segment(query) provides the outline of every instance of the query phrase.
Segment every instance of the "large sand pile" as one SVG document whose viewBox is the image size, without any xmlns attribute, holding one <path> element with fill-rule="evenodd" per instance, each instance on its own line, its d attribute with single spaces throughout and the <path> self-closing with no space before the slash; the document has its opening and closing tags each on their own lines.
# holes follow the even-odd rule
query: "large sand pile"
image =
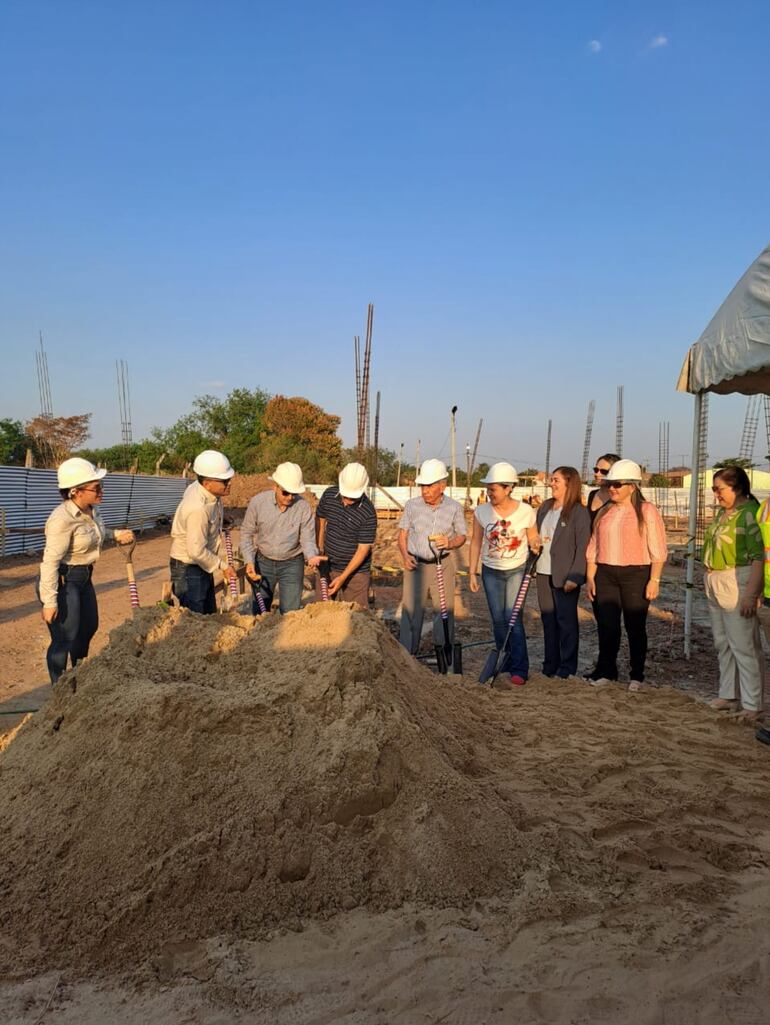
<svg viewBox="0 0 770 1025">
<path fill-rule="evenodd" d="M 255 938 L 357 907 L 379 910 L 409 902 L 431 907 L 466 906 L 491 899 L 517 925 L 594 913 L 644 940 L 656 909 L 670 908 L 679 925 L 666 942 L 727 914 L 725 900 L 740 876 L 766 868 L 770 770 L 747 732 L 723 724 L 681 694 L 659 693 L 632 698 L 613 688 L 600 694 L 576 684 L 542 680 L 513 695 L 448 682 L 415 664 L 370 614 L 347 605 L 317 604 L 283 617 L 196 616 L 185 611 L 145 610 L 114 633 L 106 651 L 61 681 L 49 706 L 21 730 L 0 756 L 0 816 L 5 830 L 0 875 L 0 944 L 16 967 L 124 968 L 173 944 L 220 934 Z"/>
</svg>

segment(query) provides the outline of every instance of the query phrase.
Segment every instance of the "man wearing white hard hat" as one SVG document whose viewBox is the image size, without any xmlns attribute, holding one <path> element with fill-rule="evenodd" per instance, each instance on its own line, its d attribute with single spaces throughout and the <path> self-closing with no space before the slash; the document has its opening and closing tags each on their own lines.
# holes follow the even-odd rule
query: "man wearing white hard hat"
<svg viewBox="0 0 770 1025">
<path fill-rule="evenodd" d="M 174 516 L 171 531 L 170 567 L 173 591 L 182 606 L 200 614 L 210 614 L 216 611 L 214 572 L 220 569 L 226 578 L 234 578 L 235 572 L 220 555 L 223 514 L 222 498 L 226 495 L 235 472 L 226 456 L 216 450 L 205 450 L 196 457 L 192 467 L 198 479 L 188 486 Z"/>
<path fill-rule="evenodd" d="M 284 462 L 279 465 L 269 479 L 273 482 L 273 489 L 256 495 L 249 500 L 240 535 L 240 548 L 246 564 L 245 571 L 252 585 L 254 614 L 258 613 L 257 591 L 260 591 L 269 610 L 277 585 L 279 596 L 279 609 L 282 614 L 300 609 L 305 562 L 312 567 L 317 567 L 321 561 L 315 539 L 313 510 L 309 504 L 300 497 L 306 489 L 301 468 L 293 462 Z"/>
<path fill-rule="evenodd" d="M 338 475 L 338 486 L 331 486 L 324 491 L 316 511 L 316 536 L 319 549 L 328 558 L 330 579 L 328 594 L 330 598 L 336 597 L 367 607 L 370 581 L 371 553 L 376 534 L 377 521 L 374 506 L 365 493 L 369 483 L 368 473 L 363 465 L 353 462 L 346 465 Z M 320 579 L 316 586 L 317 594 L 320 598 Z"/>
<path fill-rule="evenodd" d="M 449 635 L 451 644 L 454 639 L 454 602 L 455 558 L 452 552 L 465 544 L 467 530 L 461 504 L 445 495 L 448 473 L 445 463 L 437 459 L 427 459 L 421 466 L 415 482 L 421 488 L 421 496 L 406 502 L 399 525 L 399 543 L 404 569 L 400 643 L 414 656 L 419 650 L 427 595 L 431 595 L 434 612 L 433 626 L 434 644 L 443 646 L 444 640 L 436 578 L 436 566 L 440 559 L 443 568 L 446 592 L 449 598 Z"/>
<path fill-rule="evenodd" d="M 105 526 L 97 508 L 103 497 L 102 480 L 108 471 L 96 468 L 89 460 L 75 457 L 64 461 L 57 470 L 57 481 L 62 501 L 49 516 L 45 528 L 46 543 L 40 568 L 39 596 L 43 605 L 42 614 L 51 638 L 46 658 L 51 684 L 55 683 L 67 667 L 68 657 L 73 666 L 88 655 L 90 642 L 98 627 L 98 609 L 92 579 L 93 565 L 99 557 L 103 542 L 110 538 L 122 544 L 133 542 L 134 536 L 130 530 L 114 530 Z"/>
</svg>

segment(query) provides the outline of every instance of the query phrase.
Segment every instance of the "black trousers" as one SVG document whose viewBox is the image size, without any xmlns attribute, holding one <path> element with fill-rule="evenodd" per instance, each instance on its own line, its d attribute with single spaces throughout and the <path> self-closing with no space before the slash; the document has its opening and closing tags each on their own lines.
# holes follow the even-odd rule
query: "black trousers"
<svg viewBox="0 0 770 1025">
<path fill-rule="evenodd" d="M 643 682 L 647 647 L 646 621 L 650 603 L 644 593 L 652 571 L 650 565 L 616 566 L 598 563 L 595 581 L 596 589 L 595 610 L 598 632 L 599 654 L 595 671 L 595 676 L 614 680 L 618 678 L 617 658 L 621 640 L 621 615 L 625 626 L 629 646 L 631 680 Z"/>
<path fill-rule="evenodd" d="M 88 655 L 90 641 L 98 629 L 98 608 L 92 581 L 92 566 L 70 566 L 62 563 L 59 568 L 59 582 L 57 600 L 58 616 L 51 623 L 47 624 L 51 640 L 46 657 L 50 680 L 53 685 L 66 669 L 68 656 L 73 666 Z"/>
<path fill-rule="evenodd" d="M 577 673 L 579 638 L 578 613 L 579 587 L 567 592 L 562 588 L 553 587 L 553 577 L 545 574 L 537 574 L 536 581 L 544 638 L 544 652 L 543 673 L 548 676 L 568 677 Z"/>
</svg>

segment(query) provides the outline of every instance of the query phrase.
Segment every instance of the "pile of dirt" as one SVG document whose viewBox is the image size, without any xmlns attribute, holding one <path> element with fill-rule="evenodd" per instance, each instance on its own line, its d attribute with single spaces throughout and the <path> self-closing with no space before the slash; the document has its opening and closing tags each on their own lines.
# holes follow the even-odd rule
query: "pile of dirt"
<svg viewBox="0 0 770 1025">
<path fill-rule="evenodd" d="M 770 811 L 768 767 L 758 765 L 743 732 L 725 728 L 690 700 L 668 691 L 632 698 L 613 687 L 602 693 L 560 681 L 537 680 L 521 694 L 505 694 L 435 676 L 411 659 L 372 615 L 351 605 L 317 603 L 283 617 L 198 616 L 183 610 L 145 610 L 114 632 L 105 652 L 62 678 L 46 708 L 23 727 L 0 755 L 0 816 L 5 831 L 0 871 L 0 950 L 16 968 L 68 966 L 75 971 L 122 969 L 177 944 L 217 935 L 254 939 L 358 907 L 378 911 L 411 902 L 438 908 L 494 899 L 518 923 L 612 911 L 643 935 L 646 909 L 685 902 L 690 925 L 720 911 L 734 873 L 767 864 L 766 842 L 755 839 L 747 817 Z"/>
<path fill-rule="evenodd" d="M 316 604 L 284 617 L 200 617 L 185 611 L 148 610 L 114 632 L 105 652 L 59 682 L 53 700 L 2 754 L 0 810 L 5 836 L 0 882 L 3 899 L 2 926 L 26 964 L 43 955 L 48 963 L 83 959 L 108 965 L 139 957 L 172 939 L 230 932 L 251 937 L 302 916 L 324 916 L 360 905 L 382 909 L 416 899 L 438 906 L 465 903 L 480 895 L 512 890 L 524 872 L 541 871 L 556 858 L 572 864 L 575 883 L 560 903 L 579 904 L 614 872 L 553 827 L 532 837 L 515 794 L 491 779 L 483 747 L 493 695 L 450 686 L 414 662 L 371 615 L 348 605 Z"/>
</svg>

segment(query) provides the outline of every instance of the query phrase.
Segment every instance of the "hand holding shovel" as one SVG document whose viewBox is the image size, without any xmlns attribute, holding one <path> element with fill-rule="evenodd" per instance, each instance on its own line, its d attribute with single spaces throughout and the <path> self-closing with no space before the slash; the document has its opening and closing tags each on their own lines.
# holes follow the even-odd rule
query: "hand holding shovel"
<svg viewBox="0 0 770 1025">
<path fill-rule="evenodd" d="M 140 607 L 138 592 L 134 571 L 132 559 L 134 550 L 136 546 L 136 541 L 133 532 L 129 531 L 116 531 L 115 535 L 118 546 L 126 561 L 126 568 L 129 590 L 131 608 L 133 612 Z"/>
</svg>

